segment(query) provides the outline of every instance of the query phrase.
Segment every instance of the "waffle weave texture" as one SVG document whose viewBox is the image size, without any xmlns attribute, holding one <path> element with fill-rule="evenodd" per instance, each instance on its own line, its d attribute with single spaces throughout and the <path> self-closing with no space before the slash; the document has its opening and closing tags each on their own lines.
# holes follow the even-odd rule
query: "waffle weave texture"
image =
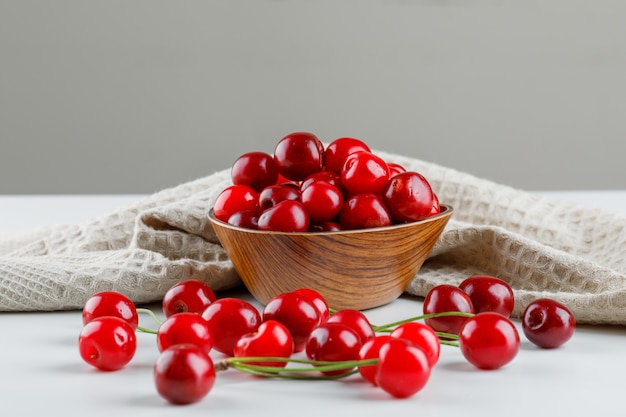
<svg viewBox="0 0 626 417">
<path fill-rule="evenodd" d="M 626 325 L 626 217 L 607 210 L 552 200 L 422 160 L 376 151 L 388 161 L 400 163 L 408 169 L 422 173 L 431 183 L 441 202 L 454 207 L 455 212 L 432 252 L 407 289 L 409 295 L 423 296 L 437 284 L 457 284 L 472 274 L 490 274 L 506 280 L 515 290 L 516 307 L 512 315 L 519 317 L 528 303 L 539 297 L 551 297 L 567 305 L 580 323 Z M 42 311 L 80 309 L 89 296 L 99 291 L 112 290 L 123 292 L 137 303 L 158 301 L 173 284 L 191 278 L 203 280 L 219 291 L 238 286 L 241 282 L 212 229 L 207 214 L 219 192 L 230 184 L 229 170 L 223 170 L 199 179 L 150 195 L 130 205 L 79 224 L 55 225 L 23 232 L 0 240 L 0 311 Z"/>
</svg>

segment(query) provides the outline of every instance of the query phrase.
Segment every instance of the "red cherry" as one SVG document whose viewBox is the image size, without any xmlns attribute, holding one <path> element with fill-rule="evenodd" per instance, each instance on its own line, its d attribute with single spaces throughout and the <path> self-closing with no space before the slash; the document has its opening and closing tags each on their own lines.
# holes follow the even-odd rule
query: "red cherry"
<svg viewBox="0 0 626 417">
<path fill-rule="evenodd" d="M 320 318 L 320 322 L 326 321 L 330 315 L 330 310 L 327 302 L 325 298 L 317 291 L 310 288 L 301 288 L 293 291 L 294 293 L 302 295 L 311 300 L 317 309 L 319 313 Z"/>
<path fill-rule="evenodd" d="M 508 318 L 514 309 L 514 295 L 512 290 L 508 283 L 499 278 L 487 275 L 474 275 L 465 279 L 459 284 L 459 288 L 469 295 L 473 306 L 476 313 L 492 311 L 499 313 Z"/>
<path fill-rule="evenodd" d="M 331 221 L 327 221 L 325 222 L 310 222 L 309 229 L 310 232 L 327 232 L 340 231 L 344 229 L 338 223 Z"/>
<path fill-rule="evenodd" d="M 488 370 L 500 368 L 510 362 L 516 356 L 519 349 L 520 341 L 519 335 L 513 323 L 507 318 L 498 313 L 484 312 L 468 319 L 462 327 L 459 334 L 459 346 L 462 353 L 469 362 L 478 368 Z"/>
<path fill-rule="evenodd" d="M 166 318 L 178 313 L 189 312 L 199 314 L 203 313 L 207 306 L 216 300 L 216 295 L 208 284 L 202 281 L 193 279 L 189 279 L 176 284 L 169 288 L 165 294 L 162 301 L 162 308 Z"/>
<path fill-rule="evenodd" d="M 338 215 L 343 205 L 343 196 L 340 190 L 335 186 L 329 183 L 321 181 L 317 181 L 312 183 L 302 191 L 301 198 L 302 203 L 309 215 L 310 221 L 320 222 L 329 221 Z"/>
<path fill-rule="evenodd" d="M 219 220 L 226 222 L 235 212 L 246 211 L 259 212 L 258 193 L 248 186 L 242 185 L 233 185 L 223 190 L 218 196 L 213 207 L 215 217 Z"/>
<path fill-rule="evenodd" d="M 326 322 L 315 328 L 310 334 L 305 347 L 306 354 L 309 359 L 316 361 L 349 361 L 357 359 L 362 345 L 360 337 L 352 328 L 340 323 L 330 323 Z M 322 374 L 329 376 L 341 375 L 353 369 L 353 367 L 330 371 L 323 371 Z"/>
<path fill-rule="evenodd" d="M 227 222 L 232 225 L 238 227 L 255 230 L 258 229 L 258 222 L 259 214 L 255 212 L 247 211 L 241 211 L 235 213 L 230 216 Z"/>
<path fill-rule="evenodd" d="M 359 360 L 378 359 L 381 346 L 391 339 L 391 335 L 378 335 L 363 343 L 357 358 Z M 363 365 L 359 367 L 359 372 L 364 379 L 377 386 L 376 378 L 377 371 L 377 365 Z"/>
<path fill-rule="evenodd" d="M 319 310 L 311 299 L 304 295 L 294 292 L 280 294 L 272 298 L 265 306 L 262 313 L 263 321 L 274 320 L 283 324 L 289 331 L 293 337 L 294 347 L 294 352 L 299 352 L 303 350 L 307 340 L 312 330 L 319 325 L 321 319 Z"/>
<path fill-rule="evenodd" d="M 353 329 L 359 336 L 362 342 L 363 343 L 376 336 L 372 325 L 363 312 L 352 309 L 342 309 L 332 314 L 327 320 L 328 323 L 341 323 Z"/>
<path fill-rule="evenodd" d="M 258 229 L 266 231 L 295 232 L 307 232 L 309 227 L 309 216 L 304 206 L 299 201 L 285 200 L 266 210 L 261 214 L 258 220 Z"/>
<path fill-rule="evenodd" d="M 348 230 L 390 226 L 392 222 L 390 215 L 381 198 L 374 194 L 359 194 L 351 197 L 346 200 L 339 214 L 339 223 L 343 228 Z"/>
<path fill-rule="evenodd" d="M 342 137 L 335 140 L 328 145 L 325 152 L 325 167 L 329 170 L 339 174 L 342 170 L 346 159 L 350 154 L 360 151 L 372 152 L 367 144 L 360 140 L 355 138 Z"/>
<path fill-rule="evenodd" d="M 287 358 L 292 355 L 294 346 L 292 337 L 288 329 L 280 322 L 273 320 L 267 320 L 262 323 L 256 332 L 244 335 L 238 340 L 234 350 L 234 357 L 278 357 Z M 245 364 L 252 365 L 284 367 L 288 362 L 273 362 L 263 361 L 256 362 L 245 362 Z"/>
<path fill-rule="evenodd" d="M 446 284 L 442 284 L 434 287 L 426 295 L 423 305 L 423 313 L 428 314 L 450 312 L 475 313 L 469 296 L 459 288 L 455 286 Z M 454 334 L 458 334 L 463 324 L 467 321 L 468 317 L 456 316 L 447 316 L 443 317 L 426 318 L 424 322 L 438 332 Z"/>
<path fill-rule="evenodd" d="M 438 362 L 440 354 L 440 339 L 432 328 L 424 323 L 418 322 L 408 322 L 400 325 L 393 330 L 390 335 L 392 337 L 408 340 L 421 349 L 426 354 L 430 366 L 432 367 Z"/>
<path fill-rule="evenodd" d="M 396 175 L 408 171 L 402 165 L 395 163 L 387 163 L 389 171 L 389 177 L 391 178 Z"/>
<path fill-rule="evenodd" d="M 529 341 L 542 348 L 549 349 L 559 347 L 569 340 L 574 334 L 576 323 L 573 313 L 563 304 L 551 299 L 545 298 L 541 298 L 532 302 L 525 308 L 522 318 L 522 328 L 525 335 Z"/>
<path fill-rule="evenodd" d="M 181 405 L 195 403 L 204 398 L 210 391 L 214 384 L 216 376 L 214 364 L 211 358 L 206 351 L 194 345 L 179 344 L 170 347 L 162 352 L 156 360 L 153 370 L 154 379 L 157 391 L 161 397 L 173 404 Z"/>
<path fill-rule="evenodd" d="M 136 331 L 138 324 L 138 315 L 134 303 L 125 295 L 115 291 L 105 291 L 92 295 L 86 302 L 82 311 L 82 320 L 84 325 L 98 317 L 107 316 L 113 316 L 118 317 L 128 322 L 132 329 Z"/>
<path fill-rule="evenodd" d="M 257 309 L 251 304 L 244 300 L 229 297 L 219 299 L 209 305 L 201 315 L 207 321 L 213 337 L 214 349 L 229 356 L 233 356 L 233 350 L 240 337 L 246 334 L 251 333 L 257 330 L 262 321 L 261 316 Z"/>
<path fill-rule="evenodd" d="M 263 152 L 249 152 L 238 157 L 233 164 L 231 168 L 231 175 L 233 184 L 249 186 L 257 192 L 270 185 L 275 184 L 278 178 L 278 171 L 274 162 L 273 156 Z"/>
<path fill-rule="evenodd" d="M 286 183 L 282 184 L 277 184 L 266 187 L 259 193 L 259 206 L 263 211 L 276 205 L 282 201 L 289 200 L 300 201 L 301 197 L 301 192 L 299 187 L 293 183 Z"/>
<path fill-rule="evenodd" d="M 341 181 L 340 175 L 333 171 L 325 170 L 313 174 L 304 179 L 300 185 L 300 189 L 303 191 L 310 185 L 316 182 L 325 182 L 333 185 L 339 189 L 343 195 L 345 193 L 345 189 Z"/>
<path fill-rule="evenodd" d="M 324 147 L 322 143 L 314 134 L 306 132 L 294 132 L 281 139 L 277 144 L 274 151 L 274 160 L 280 174 L 286 178 L 293 181 L 299 181 L 316 172 L 321 171 L 323 164 Z"/>
<path fill-rule="evenodd" d="M 377 195 L 381 194 L 389 178 L 389 172 L 386 162 L 380 157 L 370 152 L 360 151 L 351 154 L 347 157 L 344 165 L 340 173 L 342 182 L 348 193 L 352 195 L 357 194 L 372 193 Z"/>
<path fill-rule="evenodd" d="M 399 398 L 407 398 L 422 390 L 430 378 L 431 368 L 425 353 L 410 342 L 403 339 L 391 338 L 379 348 L 379 362 L 377 367 L 376 382 L 382 389 L 394 397 Z"/>
<path fill-rule="evenodd" d="M 441 209 L 438 197 L 433 191 L 433 205 L 430 212 L 429 216 L 433 216 L 439 214 L 441 211 Z"/>
<path fill-rule="evenodd" d="M 88 364 L 102 371 L 113 371 L 121 369 L 129 363 L 135 354 L 137 345 L 135 331 L 128 322 L 121 318 L 112 316 L 102 316 L 93 319 L 84 325 L 79 335 L 78 343 L 80 356 Z"/>
<path fill-rule="evenodd" d="M 180 344 L 192 344 L 197 346 L 209 353 L 213 346 L 213 338 L 207 322 L 198 313 L 184 312 L 169 316 L 158 328 L 156 337 L 158 350 L 161 352 L 173 345 Z"/>
<path fill-rule="evenodd" d="M 382 198 L 393 219 L 400 222 L 413 222 L 429 216 L 432 210 L 433 204 L 433 192 L 427 180 L 421 174 L 414 172 L 404 172 L 393 177 L 387 182 L 382 192 Z"/>
</svg>

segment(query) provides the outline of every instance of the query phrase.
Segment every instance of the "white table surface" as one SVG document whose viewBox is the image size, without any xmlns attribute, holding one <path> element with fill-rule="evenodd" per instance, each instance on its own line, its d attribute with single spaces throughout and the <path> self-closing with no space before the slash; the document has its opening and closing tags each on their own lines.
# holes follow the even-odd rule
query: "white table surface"
<svg viewBox="0 0 626 417">
<path fill-rule="evenodd" d="M 82 362 L 77 351 L 77 337 L 81 327 L 80 311 L 35 313 L 0 313 L 0 414 L 7 417 L 22 416 L 165 416 L 333 416 L 347 413 L 351 416 L 512 416 L 625 416 L 624 393 L 624 376 L 626 372 L 626 327 L 579 326 L 573 338 L 563 348 L 547 351 L 537 349 L 522 337 L 521 349 L 514 361 L 498 371 L 480 371 L 471 367 L 456 348 L 444 346 L 428 385 L 417 395 L 405 400 L 396 400 L 363 382 L 350 381 L 299 381 L 265 380 L 231 371 L 219 373 L 213 389 L 203 401 L 189 406 L 179 407 L 167 405 L 156 393 L 152 379 L 152 366 L 158 354 L 153 335 L 139 333 L 137 353 L 130 366 L 119 372 L 99 373 Z M 55 223 L 74 223 L 135 201 L 139 196 L 0 196 L 0 234 Z M 574 201 L 591 206 L 611 207 L 614 211 L 626 214 L 626 191 L 596 191 L 592 192 L 543 192 L 549 197 Z M 381 324 L 421 313 L 421 301 L 407 297 L 403 297 L 389 305 L 366 312 L 373 322 Z M 142 325 L 153 325 L 148 318 L 142 317 Z M 242 291 L 235 294 L 246 297 Z"/>
</svg>

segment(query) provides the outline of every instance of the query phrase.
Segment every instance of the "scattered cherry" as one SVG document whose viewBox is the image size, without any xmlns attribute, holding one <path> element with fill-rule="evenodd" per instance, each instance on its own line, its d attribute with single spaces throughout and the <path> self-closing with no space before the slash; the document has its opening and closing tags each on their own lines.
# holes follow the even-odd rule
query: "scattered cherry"
<svg viewBox="0 0 626 417">
<path fill-rule="evenodd" d="M 507 317 L 511 316 L 514 306 L 514 297 L 513 290 L 506 281 L 496 277 L 481 274 L 468 277 L 459 284 L 459 288 L 469 295 L 473 306 L 476 313 L 492 311 L 499 313 Z"/>
<path fill-rule="evenodd" d="M 82 320 L 84 325 L 98 317 L 107 316 L 113 316 L 118 317 L 126 321 L 135 331 L 138 326 L 138 316 L 136 308 L 133 302 L 125 295 L 119 292 L 113 291 L 104 291 L 95 294 L 88 299 L 85 304 L 82 311 Z"/>
<path fill-rule="evenodd" d="M 180 344 L 193 344 L 209 353 L 213 347 L 213 337 L 207 321 L 198 314 L 190 312 L 184 312 L 175 314 L 170 316 L 159 326 L 156 337 L 158 350 L 161 352 L 173 345 Z"/>
<path fill-rule="evenodd" d="M 549 349 L 559 347 L 568 341 L 574 334 L 576 323 L 573 313 L 563 304 L 551 299 L 545 298 L 541 298 L 532 302 L 525 308 L 522 318 L 522 328 L 526 338 L 536 345 L 542 348 Z"/>
<path fill-rule="evenodd" d="M 137 344 L 135 331 L 128 322 L 118 317 L 112 316 L 100 316 L 86 323 L 80 332 L 78 342 L 80 355 L 85 362 L 102 371 L 113 371 L 121 369 L 129 363 L 134 356 Z"/>
<path fill-rule="evenodd" d="M 189 279 L 171 286 L 166 292 L 161 302 L 163 311 L 167 318 L 175 314 L 185 312 L 189 312 L 198 314 L 202 314 L 209 305 L 216 300 L 216 295 L 210 286 L 206 283 L 202 281 L 194 279 Z"/>
<path fill-rule="evenodd" d="M 425 353 L 420 349 L 407 340 L 396 338 L 391 338 L 379 348 L 379 362 L 377 366 L 376 379 L 377 385 L 394 397 L 399 398 L 406 398 L 415 394 L 421 390 L 425 386 L 429 379 L 431 374 L 431 368 Z"/>
<path fill-rule="evenodd" d="M 483 312 L 469 318 L 462 327 L 459 334 L 459 348 L 466 359 L 479 369 L 490 370 L 499 368 L 507 364 L 517 355 L 520 344 L 520 337 L 514 324 L 507 318 L 498 313 L 490 312 Z"/>
<path fill-rule="evenodd" d="M 309 359 L 317 361 L 348 361 L 357 359 L 362 345 L 361 339 L 357 332 L 347 325 L 340 323 L 331 323 L 327 322 L 321 324 L 311 332 L 306 342 L 305 349 L 306 354 Z M 354 367 L 349 367 L 342 369 L 322 372 L 324 375 L 333 376 L 344 374 L 350 371 Z"/>
<path fill-rule="evenodd" d="M 293 339 L 288 329 L 281 323 L 275 320 L 268 320 L 263 322 L 255 332 L 244 335 L 238 340 L 234 349 L 234 357 L 289 357 L 293 354 L 294 346 Z M 244 362 L 248 364 L 266 366 L 285 367 L 288 362 L 274 362 L 270 361 L 258 362 Z"/>
<path fill-rule="evenodd" d="M 232 356 L 234 348 L 237 342 L 242 336 L 256 331 L 262 322 L 261 316 L 257 309 L 247 301 L 230 297 L 225 297 L 217 300 L 209 305 L 201 315 L 207 321 L 213 337 L 214 350 Z"/>
<path fill-rule="evenodd" d="M 390 334 L 390 336 L 407 340 L 411 342 L 422 350 L 426 354 L 430 366 L 433 367 L 438 362 L 440 354 L 440 339 L 432 328 L 424 323 L 420 322 L 409 322 L 397 326 Z"/>
<path fill-rule="evenodd" d="M 262 313 L 262 317 L 263 321 L 274 320 L 283 324 L 289 331 L 293 338 L 294 348 L 294 352 L 300 352 L 304 349 L 310 334 L 321 322 L 321 314 L 319 309 L 314 302 L 309 296 L 294 292 L 279 294 L 271 299 L 264 307 Z"/>
<path fill-rule="evenodd" d="M 423 305 L 423 313 L 428 314 L 450 312 L 457 312 L 473 314 L 474 310 L 470 297 L 462 290 L 455 286 L 447 284 L 443 284 L 434 287 L 427 293 Z M 456 316 L 448 316 L 446 317 L 437 317 L 424 319 L 425 323 L 432 327 L 435 331 L 457 335 L 463 324 L 467 321 L 468 317 Z"/>
</svg>

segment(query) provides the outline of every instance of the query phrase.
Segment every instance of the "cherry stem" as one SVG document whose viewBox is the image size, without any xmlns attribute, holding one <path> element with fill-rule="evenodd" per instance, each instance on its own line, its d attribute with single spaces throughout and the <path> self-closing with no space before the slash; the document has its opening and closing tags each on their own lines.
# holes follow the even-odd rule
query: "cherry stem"
<svg viewBox="0 0 626 417">
<path fill-rule="evenodd" d="M 475 315 L 472 313 L 467 313 L 455 311 L 448 311 L 450 312 L 445 312 L 426 314 L 382 325 L 373 325 L 374 332 L 390 332 L 396 327 L 403 324 L 416 321 L 432 318 L 445 317 L 449 316 L 470 317 Z M 452 336 L 456 337 L 456 335 L 451 335 Z M 447 338 L 449 335 L 446 335 Z"/>
<path fill-rule="evenodd" d="M 137 313 L 140 314 L 142 313 L 147 314 L 160 326 L 162 322 L 156 315 L 152 310 L 145 308 L 136 308 Z M 141 326 L 137 326 L 137 330 L 141 332 L 153 334 L 157 334 L 157 330 L 151 329 Z"/>
<path fill-rule="evenodd" d="M 224 370 L 231 368 L 243 372 L 259 376 L 292 379 L 324 380 L 344 378 L 359 371 L 355 367 L 375 365 L 378 363 L 378 359 L 340 361 L 320 361 L 281 357 L 236 357 L 229 358 L 215 364 L 216 370 Z M 282 362 L 286 364 L 291 363 L 310 366 L 291 367 L 283 366 L 258 365 L 258 363 Z M 346 371 L 336 375 L 306 375 L 306 373 L 313 372 L 319 373 L 326 372 L 334 372 L 337 371 Z"/>
</svg>

